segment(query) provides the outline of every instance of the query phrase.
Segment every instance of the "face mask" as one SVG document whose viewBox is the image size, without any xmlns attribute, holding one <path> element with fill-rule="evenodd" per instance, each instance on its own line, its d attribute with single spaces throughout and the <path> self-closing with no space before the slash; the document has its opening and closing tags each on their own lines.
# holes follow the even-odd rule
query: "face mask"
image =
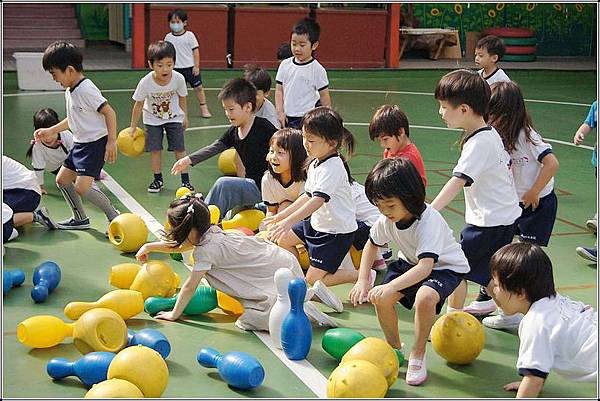
<svg viewBox="0 0 600 401">
<path fill-rule="evenodd" d="M 170 28 L 172 31 L 176 33 L 182 31 L 183 29 L 183 23 L 170 23 Z"/>
</svg>

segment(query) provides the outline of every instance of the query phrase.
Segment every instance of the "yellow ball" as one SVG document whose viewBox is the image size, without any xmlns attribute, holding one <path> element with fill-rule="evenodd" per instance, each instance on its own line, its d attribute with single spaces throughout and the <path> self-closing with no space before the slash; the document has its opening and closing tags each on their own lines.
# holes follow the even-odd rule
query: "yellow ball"
<svg viewBox="0 0 600 401">
<path fill-rule="evenodd" d="M 300 265 L 303 270 L 307 270 L 308 269 L 310 265 L 310 261 L 308 252 L 306 248 L 302 245 L 297 245 L 297 249 L 299 254 L 298 259 Z"/>
<path fill-rule="evenodd" d="M 361 360 L 350 360 L 352 361 L 343 362 L 333 371 L 328 380 L 327 389 L 327 397 L 332 398 L 383 398 L 388 390 L 388 385 L 386 380 L 379 368 L 369 361 Z"/>
<path fill-rule="evenodd" d="M 114 357 L 108 369 L 107 378 L 111 380 L 115 378 L 125 380 L 138 387 L 146 398 L 157 398 L 162 395 L 167 385 L 169 373 L 168 368 L 164 360 L 159 353 L 152 349 L 141 345 L 125 348 Z"/>
<path fill-rule="evenodd" d="M 193 192 L 188 188 L 183 186 L 179 188 L 178 188 L 176 192 L 176 198 L 179 198 L 187 194 Z"/>
<path fill-rule="evenodd" d="M 84 398 L 144 398 L 143 393 L 133 384 L 125 380 L 119 379 L 110 379 L 93 385 L 91 389 L 85 394 Z"/>
<path fill-rule="evenodd" d="M 373 337 L 367 337 L 357 343 L 351 348 L 347 352 L 342 358 L 341 362 L 360 360 L 368 361 L 375 365 L 379 369 L 386 379 L 389 387 L 396 381 L 399 369 L 399 363 L 398 358 L 392 347 L 385 341 L 381 339 Z"/>
<path fill-rule="evenodd" d="M 133 138 L 129 133 L 129 126 L 118 133 L 117 140 L 117 146 L 120 151 L 125 155 L 131 157 L 135 157 L 139 156 L 144 153 L 145 140 L 144 131 L 137 126 Z"/>
<path fill-rule="evenodd" d="M 73 342 L 76 348 L 83 354 L 98 351 L 103 351 L 116 353 L 123 349 L 127 344 L 127 327 L 122 317 L 117 313 L 112 310 L 105 308 L 96 308 L 83 313 L 76 322 L 73 332 Z"/>
<path fill-rule="evenodd" d="M 353 244 L 350 249 L 350 253 L 353 264 L 356 269 L 359 269 L 362 255 L 362 250 L 357 250 Z"/>
<path fill-rule="evenodd" d="M 468 364 L 475 360 L 483 349 L 485 340 L 484 330 L 480 322 L 470 314 L 465 312 L 451 312 L 440 317 L 433 326 L 431 332 L 431 340 L 434 350 L 443 358 L 451 363 L 463 365 Z"/>
<path fill-rule="evenodd" d="M 130 213 L 122 213 L 111 221 L 108 232 L 110 242 L 123 252 L 137 252 L 142 245 L 147 241 L 148 230 L 146 225 L 140 216 Z"/>
<path fill-rule="evenodd" d="M 235 160 L 237 153 L 233 147 L 224 151 L 219 155 L 218 162 L 218 167 L 221 172 L 225 175 L 232 176 L 237 176 L 237 170 Z"/>
</svg>

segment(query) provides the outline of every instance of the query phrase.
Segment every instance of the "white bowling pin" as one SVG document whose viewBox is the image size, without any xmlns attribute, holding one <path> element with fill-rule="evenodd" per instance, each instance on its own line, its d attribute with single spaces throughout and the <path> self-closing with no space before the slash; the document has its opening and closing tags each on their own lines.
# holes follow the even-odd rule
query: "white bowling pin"
<svg viewBox="0 0 600 401">
<path fill-rule="evenodd" d="M 287 268 L 280 268 L 275 272 L 274 279 L 277 292 L 277 299 L 270 312 L 269 319 L 269 331 L 272 342 L 275 347 L 281 349 L 281 329 L 282 323 L 285 317 L 289 312 L 291 307 L 288 292 L 288 284 L 294 277 L 293 272 Z"/>
</svg>

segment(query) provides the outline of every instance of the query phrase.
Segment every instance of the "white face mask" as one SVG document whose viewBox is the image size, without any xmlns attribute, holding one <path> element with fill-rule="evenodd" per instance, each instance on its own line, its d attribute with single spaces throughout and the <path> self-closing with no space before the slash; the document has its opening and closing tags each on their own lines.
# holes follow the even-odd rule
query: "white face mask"
<svg viewBox="0 0 600 401">
<path fill-rule="evenodd" d="M 170 23 L 170 29 L 175 33 L 182 31 L 184 26 L 183 27 L 183 23 Z"/>
</svg>

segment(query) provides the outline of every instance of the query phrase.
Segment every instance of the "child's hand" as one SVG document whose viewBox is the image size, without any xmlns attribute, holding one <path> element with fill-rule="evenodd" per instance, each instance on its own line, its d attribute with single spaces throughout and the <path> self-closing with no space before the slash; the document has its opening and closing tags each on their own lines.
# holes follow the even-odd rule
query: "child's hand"
<svg viewBox="0 0 600 401">
<path fill-rule="evenodd" d="M 186 113 L 182 124 L 183 125 L 183 129 L 186 130 L 189 126 L 189 121 Z"/>
<path fill-rule="evenodd" d="M 515 381 L 517 382 L 512 382 L 507 384 L 503 386 L 504 390 L 509 391 L 518 391 L 521 381 Z"/>
<path fill-rule="evenodd" d="M 286 116 L 284 112 L 278 112 L 278 119 L 280 123 L 282 128 L 287 126 L 287 120 Z"/>
<path fill-rule="evenodd" d="M 105 153 L 104 160 L 109 163 L 113 163 L 116 161 L 117 153 L 117 148 L 116 141 L 110 140 L 108 140 Z"/>
<path fill-rule="evenodd" d="M 187 156 L 185 157 L 180 159 L 175 162 L 171 169 L 171 174 L 174 175 L 178 174 L 186 170 L 191 164 L 191 159 Z"/>
<path fill-rule="evenodd" d="M 40 185 L 41 193 L 42 195 L 46 195 L 48 193 L 44 186 L 42 185 Z"/>
<path fill-rule="evenodd" d="M 49 128 L 40 128 L 34 131 L 34 140 L 37 144 L 39 142 L 47 136 L 51 135 L 52 134 L 52 130 Z"/>
<path fill-rule="evenodd" d="M 161 319 L 170 321 L 174 321 L 178 319 L 178 316 L 173 315 L 173 311 L 161 311 L 157 315 L 153 316 L 158 319 Z"/>
<path fill-rule="evenodd" d="M 143 263 L 147 262 L 150 251 L 148 248 L 147 244 L 144 244 L 138 251 L 135 256 L 138 261 Z"/>
<path fill-rule="evenodd" d="M 268 229 L 267 235 L 268 239 L 275 243 L 277 243 L 291 230 L 292 226 L 286 219 L 282 220 L 282 221 L 272 224 Z"/>
<path fill-rule="evenodd" d="M 536 191 L 529 190 L 523 195 L 522 200 L 525 209 L 529 208 L 531 205 L 532 211 L 535 211 L 539 204 L 539 193 L 534 192 Z"/>
<path fill-rule="evenodd" d="M 280 221 L 279 216 L 278 214 L 274 214 L 274 215 L 266 217 L 262 220 L 262 224 L 263 224 L 266 226 L 276 223 Z"/>
<path fill-rule="evenodd" d="M 579 145 L 584 141 L 585 137 L 586 136 L 582 133 L 578 131 L 574 136 L 573 141 L 575 145 Z"/>
<path fill-rule="evenodd" d="M 362 304 L 365 299 L 367 299 L 368 294 L 372 287 L 370 285 L 368 281 L 365 282 L 357 281 L 353 288 L 349 291 L 349 299 L 355 307 L 358 304 Z"/>
<path fill-rule="evenodd" d="M 375 305 L 379 304 L 382 299 L 397 291 L 386 284 L 382 284 L 384 285 L 379 285 L 372 288 L 368 293 L 368 301 Z"/>
<path fill-rule="evenodd" d="M 132 137 L 134 137 L 137 127 L 135 127 L 133 126 L 129 128 L 129 135 Z"/>
<path fill-rule="evenodd" d="M 195 67 L 195 65 L 192 69 L 192 73 L 194 76 L 198 76 L 200 74 L 200 70 L 199 67 Z"/>
</svg>

